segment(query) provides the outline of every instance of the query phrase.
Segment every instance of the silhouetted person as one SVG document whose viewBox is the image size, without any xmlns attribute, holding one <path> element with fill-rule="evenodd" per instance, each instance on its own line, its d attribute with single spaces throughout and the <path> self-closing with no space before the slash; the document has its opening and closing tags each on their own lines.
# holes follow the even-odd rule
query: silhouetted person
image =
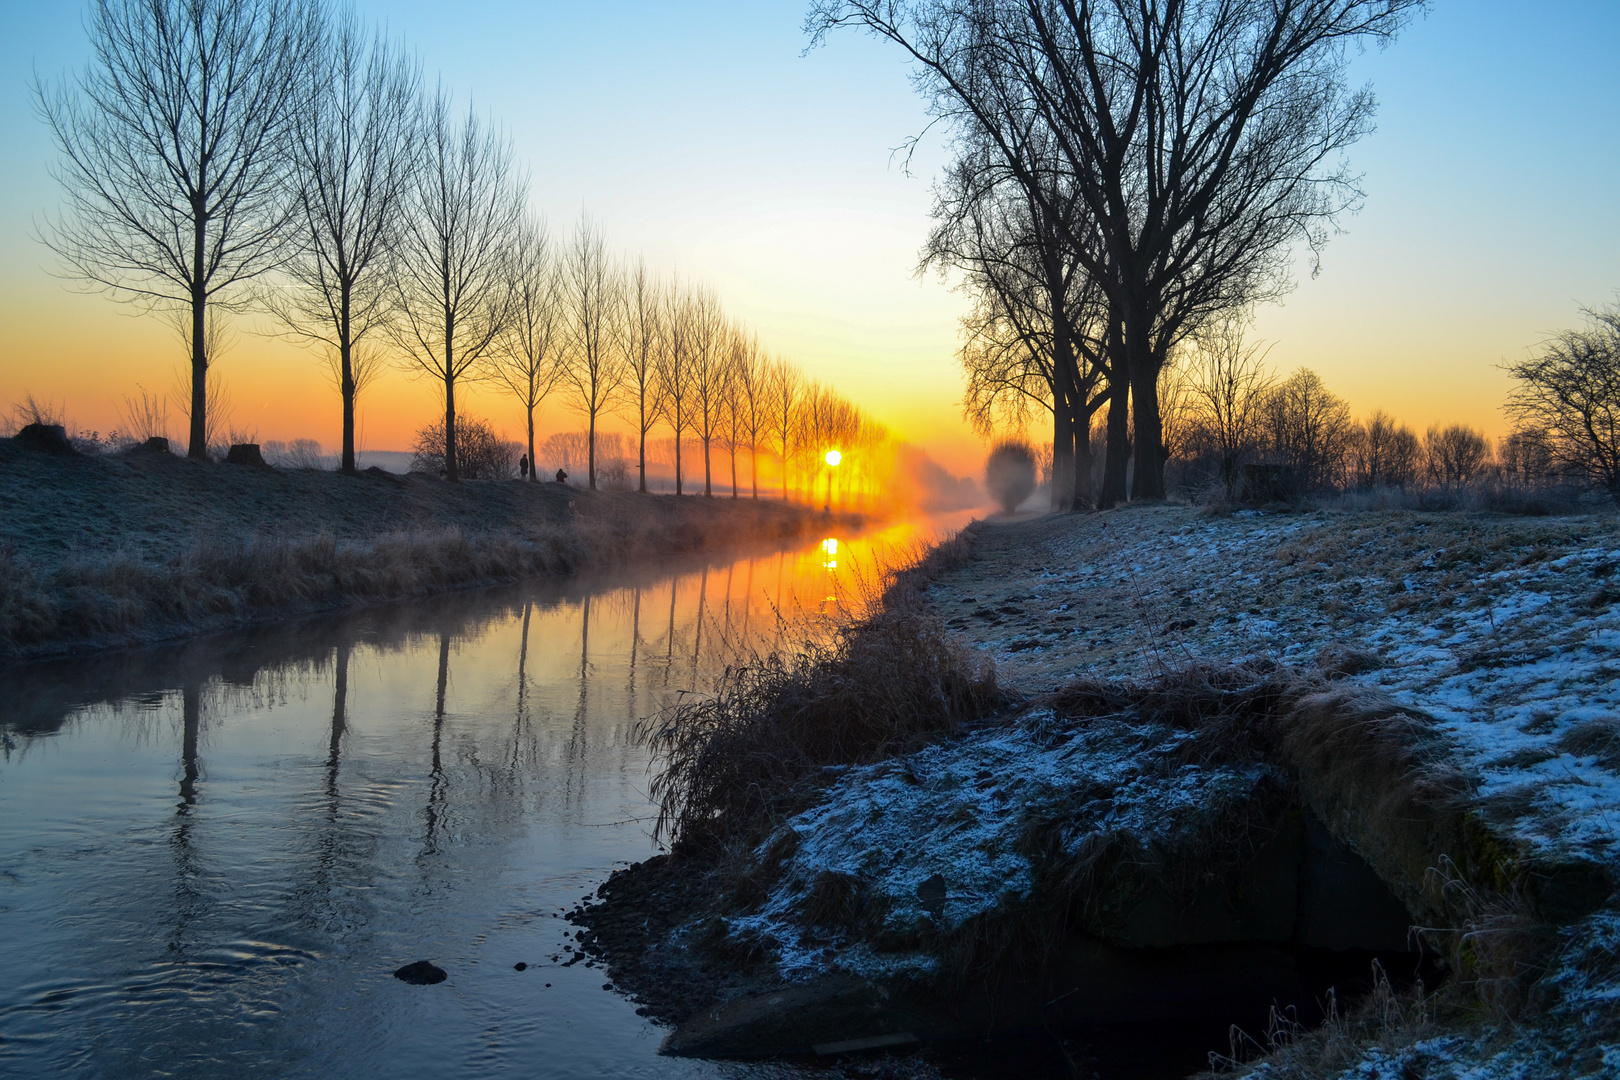
<svg viewBox="0 0 1620 1080">
<path fill-rule="evenodd" d="M 568 475 L 563 469 L 559 468 L 556 474 L 556 482 L 560 484 L 566 483 Z"/>
<path fill-rule="evenodd" d="M 521 479 L 528 479 L 530 468 L 529 460 L 526 454 L 520 456 L 519 466 Z"/>
</svg>

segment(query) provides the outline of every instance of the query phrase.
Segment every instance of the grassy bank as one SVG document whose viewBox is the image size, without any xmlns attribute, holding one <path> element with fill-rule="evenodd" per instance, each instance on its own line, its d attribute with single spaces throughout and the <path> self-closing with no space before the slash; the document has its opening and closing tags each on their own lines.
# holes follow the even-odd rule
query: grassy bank
<svg viewBox="0 0 1620 1080">
<path fill-rule="evenodd" d="M 941 1015 L 967 1016 L 995 988 L 998 1023 L 1024 1004 L 1031 1027 L 1057 1023 L 1070 1007 L 1099 1016 L 1127 1001 L 1151 1006 L 1160 987 L 1230 976 L 1235 945 L 1380 952 L 1386 969 L 1360 968 L 1304 999 L 1326 1015 L 1259 1013 L 1243 1037 L 1211 1043 L 1223 1068 L 1259 1077 L 1608 1075 L 1620 1065 L 1620 899 L 1620 735 L 1615 719 L 1620 628 L 1613 587 L 1620 533 L 1612 516 L 1522 521 L 1479 514 L 1318 514 L 1214 518 L 1167 507 L 973 527 L 923 569 L 902 575 L 885 608 L 828 647 L 756 663 L 648 730 L 668 767 L 659 785 L 674 853 L 615 876 L 580 920 L 622 984 L 679 1026 L 670 1041 L 676 1051 L 729 1054 L 815 1042 L 815 1031 L 950 1037 Z M 1268 910 L 1280 850 L 1300 865 L 1297 916 Z M 1395 914 L 1347 945 L 1340 930 L 1380 904 Z M 1346 875 L 1312 894 L 1304 882 L 1332 863 Z M 1264 984 L 1245 974 L 1220 991 L 1235 1002 Z M 1402 988 L 1389 955 L 1424 975 Z M 890 656 L 923 658 L 899 676 Z M 788 987 L 793 1009 L 768 1007 Z"/>
<path fill-rule="evenodd" d="M 164 453 L 59 456 L 28 450 L 0 439 L 0 662 L 131 644 L 293 614 L 678 555 L 808 535 L 826 527 L 827 519 L 816 510 L 778 502 L 590 492 L 555 484 L 472 482 L 459 484 L 371 471 L 355 476 L 312 470 L 274 471 L 195 461 Z"/>
</svg>

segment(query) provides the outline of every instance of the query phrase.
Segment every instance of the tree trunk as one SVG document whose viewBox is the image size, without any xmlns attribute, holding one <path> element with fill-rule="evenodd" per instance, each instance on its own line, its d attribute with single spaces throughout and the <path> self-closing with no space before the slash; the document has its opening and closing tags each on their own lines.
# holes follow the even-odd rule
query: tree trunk
<svg viewBox="0 0 1620 1080">
<path fill-rule="evenodd" d="M 1064 320 L 1056 317 L 1053 321 L 1054 336 L 1053 365 L 1053 440 L 1051 478 L 1050 509 L 1054 512 L 1068 512 L 1074 509 L 1076 427 L 1075 419 L 1079 404 L 1073 351 Z"/>
<path fill-rule="evenodd" d="M 1130 374 L 1134 433 L 1133 444 L 1134 468 L 1131 489 L 1131 501 L 1163 500 L 1166 494 L 1164 477 L 1165 459 L 1156 382 L 1162 364 L 1147 344 L 1145 333 L 1130 345 L 1131 365 Z"/>
<path fill-rule="evenodd" d="M 352 365 L 352 345 L 345 340 L 341 353 L 342 436 L 341 471 L 347 474 L 357 473 L 355 445 L 355 407 L 356 389 Z"/>
<path fill-rule="evenodd" d="M 355 445 L 355 409 L 356 387 L 353 369 L 353 347 L 350 316 L 352 287 L 347 281 L 341 285 L 340 300 L 340 392 L 342 400 L 342 425 L 341 472 L 352 475 L 357 472 Z"/>
<path fill-rule="evenodd" d="M 1071 490 L 1071 510 L 1091 509 L 1094 501 L 1092 481 L 1093 471 L 1093 460 L 1090 441 L 1090 428 L 1093 411 L 1083 405 L 1078 411 L 1074 429 L 1073 483 Z"/>
<path fill-rule="evenodd" d="M 589 415 L 587 455 L 588 453 L 588 490 L 596 490 L 595 443 L 596 413 L 593 409 Z"/>
<path fill-rule="evenodd" d="M 734 442 L 730 449 L 731 480 L 732 494 L 731 496 L 734 500 L 738 498 L 738 482 L 736 462 L 736 446 Z"/>
<path fill-rule="evenodd" d="M 1111 378 L 1104 462 L 1103 489 L 1098 501 L 1099 509 L 1111 508 L 1125 501 L 1127 493 L 1126 486 L 1127 464 L 1129 453 L 1128 406 L 1129 402 L 1128 383 L 1122 374 Z M 1116 367 L 1123 366 L 1116 360 Z"/>
<path fill-rule="evenodd" d="M 194 211 L 194 223 L 191 304 L 192 312 L 192 377 L 188 456 L 194 459 L 206 460 L 208 456 L 206 417 L 207 400 L 206 387 L 208 361 L 206 354 L 206 313 L 207 295 L 204 279 L 206 220 L 200 213 Z"/>
<path fill-rule="evenodd" d="M 757 501 L 759 497 L 757 462 L 757 433 L 751 437 L 750 452 L 752 498 Z"/>
<path fill-rule="evenodd" d="M 674 434 L 675 462 L 675 493 L 678 497 L 683 493 L 681 461 L 681 428 L 677 422 Z"/>
<path fill-rule="evenodd" d="M 446 408 L 445 431 L 445 479 L 450 482 L 459 482 L 459 476 L 456 451 L 454 384 L 454 372 L 447 364 L 445 378 L 445 396 Z"/>
<path fill-rule="evenodd" d="M 708 497 L 712 497 L 711 437 L 705 437 L 703 441 L 704 453 L 704 470 L 705 474 L 704 495 Z"/>
<path fill-rule="evenodd" d="M 534 407 L 531 403 L 526 409 L 527 446 L 529 463 L 528 480 L 532 483 L 537 482 L 537 461 L 535 453 L 534 422 Z"/>
<path fill-rule="evenodd" d="M 645 445 L 648 426 L 646 419 L 645 396 L 643 391 L 638 411 L 639 419 L 638 457 L 638 473 L 639 477 L 638 492 L 647 493 L 646 474 Z"/>
</svg>

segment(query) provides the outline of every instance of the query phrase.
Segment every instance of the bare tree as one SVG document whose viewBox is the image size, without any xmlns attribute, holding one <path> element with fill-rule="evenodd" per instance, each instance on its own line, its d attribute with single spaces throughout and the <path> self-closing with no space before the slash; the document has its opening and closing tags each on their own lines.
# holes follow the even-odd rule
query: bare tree
<svg viewBox="0 0 1620 1080">
<path fill-rule="evenodd" d="M 1416 481 L 1422 458 L 1422 445 L 1412 430 L 1380 410 L 1375 410 L 1354 434 L 1352 452 L 1355 462 L 1356 484 L 1366 488 L 1390 487 L 1403 488 Z"/>
<path fill-rule="evenodd" d="M 586 217 L 582 216 L 566 259 L 565 286 L 570 316 L 570 345 L 563 377 L 570 392 L 570 405 L 587 418 L 590 443 L 588 449 L 588 487 L 593 490 L 597 487 L 595 442 L 598 419 L 613 407 L 628 372 L 620 339 L 623 329 L 623 293 L 621 280 L 610 260 L 602 232 Z"/>
<path fill-rule="evenodd" d="M 1263 407 L 1272 389 L 1272 380 L 1264 368 L 1265 354 L 1259 342 L 1245 343 L 1242 320 L 1236 318 L 1204 326 L 1196 339 L 1198 352 L 1189 387 L 1194 415 L 1205 444 L 1219 457 L 1223 484 L 1229 498 L 1236 496 L 1242 461 L 1256 449 L 1263 418 Z"/>
<path fill-rule="evenodd" d="M 378 36 L 368 40 L 352 11 L 344 10 L 327 27 L 314 62 L 307 67 L 308 86 L 291 128 L 296 227 L 302 235 L 301 250 L 284 268 L 293 288 L 269 292 L 265 304 L 293 337 L 323 346 L 334 368 L 342 400 L 341 470 L 355 473 L 355 412 L 358 393 L 379 367 L 377 353 L 361 347 L 387 319 L 390 307 L 390 263 L 398 240 L 416 152 L 416 118 L 420 80 L 418 64 Z"/>
<path fill-rule="evenodd" d="M 567 334 L 567 319 L 559 270 L 544 223 L 531 217 L 524 222 L 513 246 L 509 267 L 510 309 L 498 347 L 491 352 L 488 366 L 491 375 L 519 400 L 525 411 L 527 457 L 530 463 L 529 481 L 538 482 L 534 413 L 559 379 Z"/>
<path fill-rule="evenodd" d="M 515 169 L 508 141 L 482 124 L 471 107 L 459 123 L 452 117 L 449 95 L 441 88 L 425 111 L 421 129 L 421 153 L 404 222 L 392 290 L 395 318 L 390 321 L 390 335 L 411 368 L 442 383 L 444 403 L 445 477 L 452 482 L 461 479 L 456 456 L 456 384 L 477 374 L 501 340 L 511 313 L 511 260 L 523 219 L 527 183 Z"/>
<path fill-rule="evenodd" d="M 1036 407 L 1052 416 L 1052 510 L 1063 511 L 1093 503 L 1089 431 L 1093 415 L 1109 399 L 1129 392 L 1104 358 L 1111 310 L 1095 281 L 1074 256 L 1069 237 L 1082 229 L 1073 222 L 1058 224 L 1051 214 L 1084 214 L 1083 205 L 1059 189 L 1067 186 L 1054 171 L 1037 163 L 1053 153 L 1027 135 L 1017 140 L 1021 153 L 1035 162 L 1029 171 L 1050 189 L 1037 199 L 999 164 L 999 153 L 979 134 L 960 138 L 961 154 L 937 189 L 933 215 L 938 223 L 923 251 L 922 266 L 954 267 L 964 275 L 960 286 L 977 301 L 963 321 L 965 341 L 958 356 L 968 380 L 963 412 L 980 433 L 989 437 L 1000 426 L 1022 432 Z M 1115 424 L 1109 470 L 1122 497 L 1124 488 L 1124 425 Z"/>
<path fill-rule="evenodd" d="M 1301 367 L 1267 396 L 1264 408 L 1265 430 L 1269 452 L 1276 460 L 1293 468 L 1306 488 L 1332 486 L 1340 480 L 1353 429 L 1348 405 L 1328 389 L 1316 372 Z"/>
<path fill-rule="evenodd" d="M 758 460 L 760 437 L 768 420 L 768 366 L 759 347 L 757 337 L 750 333 L 734 363 L 734 391 L 737 399 L 742 431 L 747 435 L 750 459 L 750 475 L 752 496 L 756 501 L 759 497 Z"/>
<path fill-rule="evenodd" d="M 1454 424 L 1443 428 L 1438 425 L 1431 426 L 1424 437 L 1424 453 L 1430 478 L 1448 489 L 1465 485 L 1478 476 L 1491 462 L 1491 446 L 1482 433 L 1466 425 Z"/>
<path fill-rule="evenodd" d="M 658 361 L 663 347 L 665 306 L 659 285 L 650 278 L 644 259 L 639 259 L 623 285 L 624 305 L 624 331 L 622 338 L 624 351 L 625 391 L 620 400 L 631 421 L 636 425 L 638 445 L 638 491 L 646 493 L 647 436 L 663 414 L 665 382 L 659 375 Z"/>
<path fill-rule="evenodd" d="M 313 0 L 93 0 L 88 23 L 93 59 L 72 88 L 34 83 L 37 111 L 54 135 L 62 156 L 54 174 L 65 194 L 66 214 L 43 228 L 41 238 L 60 258 L 64 271 L 121 301 L 188 313 L 191 376 L 189 455 L 207 457 L 207 327 L 209 308 L 236 309 L 250 300 L 244 285 L 282 264 L 294 242 L 285 190 L 289 128 L 307 86 L 304 71 L 319 35 L 319 18 Z"/>
<path fill-rule="evenodd" d="M 778 357 L 770 364 L 766 380 L 766 397 L 768 401 L 766 425 L 774 437 L 781 470 L 782 496 L 785 503 L 789 497 L 790 461 L 794 448 L 793 438 L 799 423 L 799 412 L 804 392 L 803 378 L 797 367 L 782 357 Z"/>
<path fill-rule="evenodd" d="M 1163 452 L 1157 396 L 1158 372 L 1179 342 L 1210 318 L 1281 294 L 1289 287 L 1289 247 L 1296 239 L 1319 251 L 1335 219 L 1361 197 L 1340 155 L 1370 128 L 1372 94 L 1345 88 L 1350 43 L 1391 40 L 1422 0 L 1292 0 L 1276 3 L 1184 3 L 1179 0 L 1109 0 L 1083 4 L 1037 0 L 816 0 L 806 25 L 815 40 L 838 26 L 857 25 L 902 46 L 920 66 L 919 82 L 937 119 L 981 134 L 1000 151 L 1003 167 L 1033 199 L 1049 199 L 1043 170 L 1060 170 L 1087 213 L 1074 218 L 1049 205 L 1052 220 L 1082 225 L 1067 239 L 1081 266 L 1103 287 L 1119 321 L 1109 349 L 1115 367 L 1128 374 L 1135 432 L 1133 498 L 1163 498 Z M 1026 153 L 1026 134 L 1056 152 L 1051 158 Z"/>
<path fill-rule="evenodd" d="M 691 296 L 689 309 L 691 344 L 689 375 L 691 391 L 693 429 L 703 446 L 704 464 L 704 495 L 712 497 L 712 445 L 720 431 L 725 408 L 725 394 L 728 378 L 729 357 L 726 338 L 726 325 L 718 300 L 710 289 L 698 289 Z"/>
<path fill-rule="evenodd" d="M 1516 382 L 1505 409 L 1520 428 L 1541 432 L 1556 463 L 1620 498 L 1620 305 L 1584 311 L 1589 324 L 1583 329 L 1567 331 L 1545 344 L 1539 354 L 1510 365 L 1507 370 Z"/>
<path fill-rule="evenodd" d="M 693 381 L 692 376 L 694 323 L 697 306 L 691 293 L 673 283 L 663 297 L 662 333 L 656 360 L 656 369 L 663 405 L 663 418 L 672 429 L 676 495 L 683 494 L 682 435 L 693 426 Z"/>
<path fill-rule="evenodd" d="M 742 393 L 740 369 L 752 352 L 758 352 L 751 335 L 739 324 L 726 327 L 726 338 L 721 429 L 721 440 L 729 456 L 733 500 L 739 497 L 737 457 L 746 429 L 746 403 Z"/>
<path fill-rule="evenodd" d="M 1503 476 L 1511 482 L 1526 484 L 1539 483 L 1554 474 L 1555 466 L 1551 443 L 1544 431 L 1521 426 L 1499 441 L 1497 460 Z"/>
</svg>

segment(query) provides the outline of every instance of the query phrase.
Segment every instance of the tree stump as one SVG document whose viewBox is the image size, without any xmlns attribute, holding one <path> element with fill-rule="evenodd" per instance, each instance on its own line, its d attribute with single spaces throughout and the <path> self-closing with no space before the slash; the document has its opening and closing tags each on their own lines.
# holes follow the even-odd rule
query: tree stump
<svg viewBox="0 0 1620 1080">
<path fill-rule="evenodd" d="M 248 443 L 231 445 L 225 459 L 226 463 L 253 467 L 267 470 L 271 468 L 262 456 L 259 444 Z"/>
<path fill-rule="evenodd" d="M 14 437 L 14 443 L 19 446 L 40 452 L 64 455 L 75 453 L 68 439 L 64 426 L 36 423 L 32 423 L 23 427 Z"/>
</svg>

